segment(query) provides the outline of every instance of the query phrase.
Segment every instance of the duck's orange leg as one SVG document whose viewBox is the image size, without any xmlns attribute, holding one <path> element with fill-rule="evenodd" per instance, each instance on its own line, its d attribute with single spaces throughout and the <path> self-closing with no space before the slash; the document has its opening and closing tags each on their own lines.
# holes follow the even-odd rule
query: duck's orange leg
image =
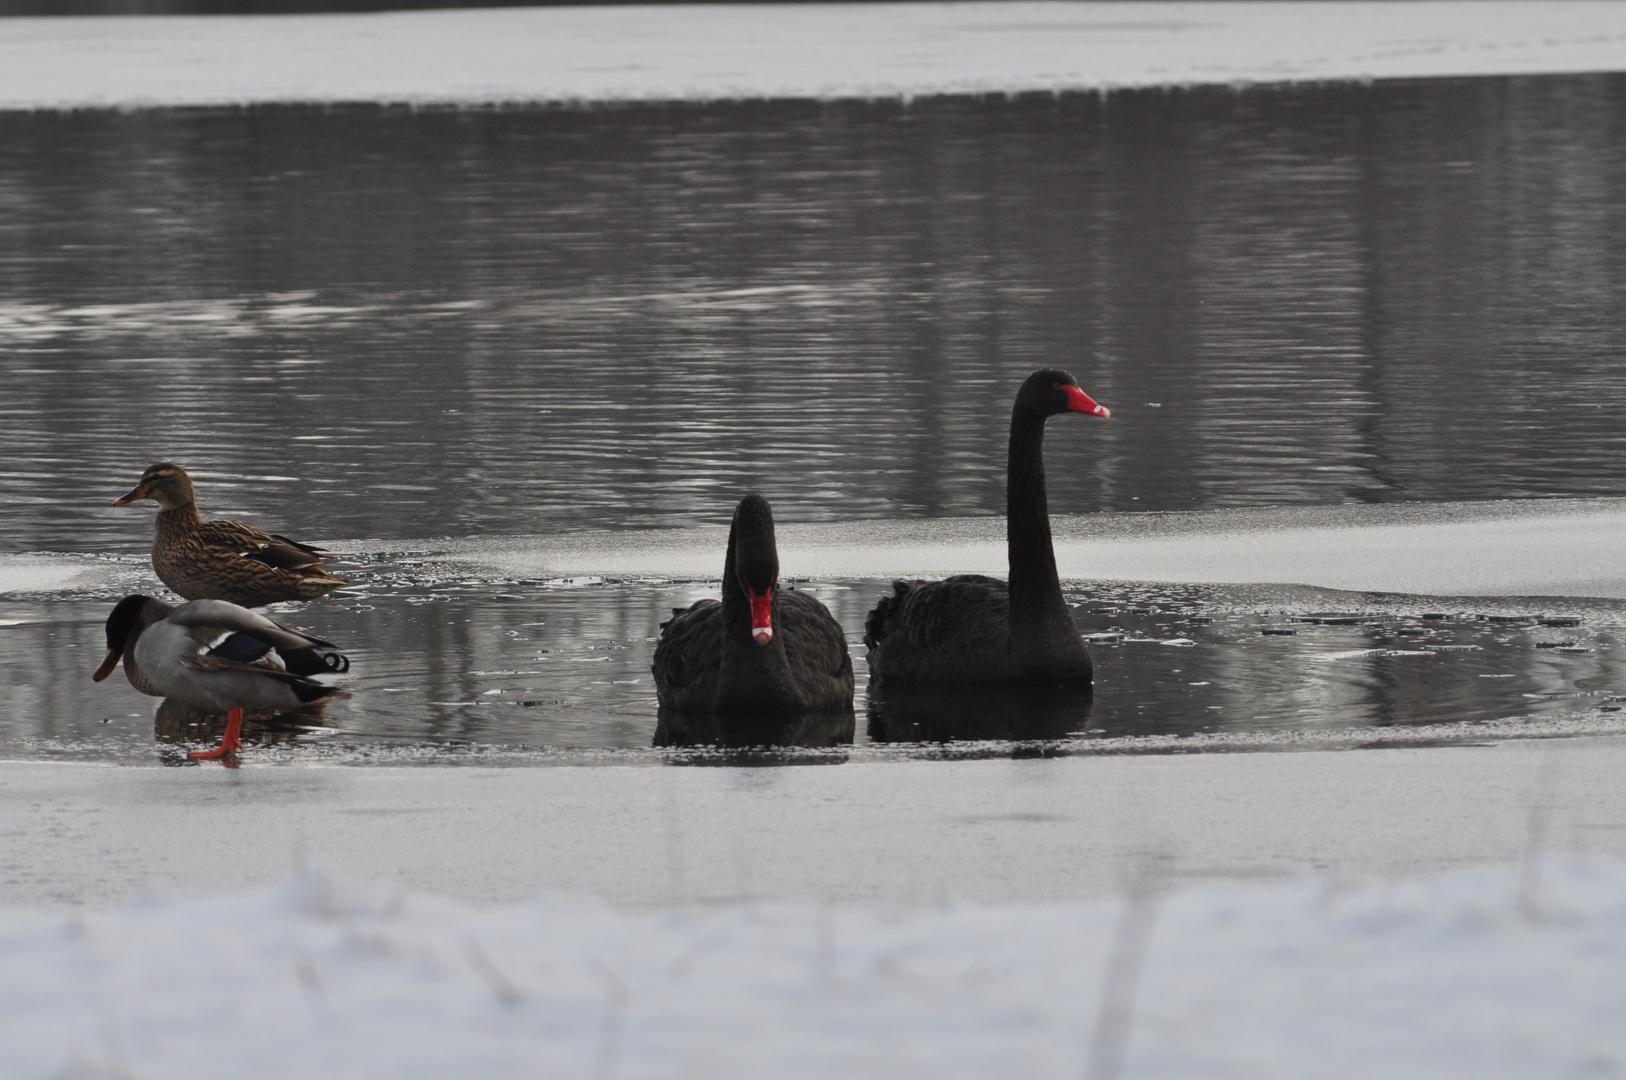
<svg viewBox="0 0 1626 1080">
<path fill-rule="evenodd" d="M 191 752 L 188 757 L 193 760 L 208 760 L 227 759 L 228 765 L 242 748 L 240 733 L 243 716 L 243 708 L 231 708 L 228 713 L 228 724 L 220 746 L 216 750 Z"/>
</svg>

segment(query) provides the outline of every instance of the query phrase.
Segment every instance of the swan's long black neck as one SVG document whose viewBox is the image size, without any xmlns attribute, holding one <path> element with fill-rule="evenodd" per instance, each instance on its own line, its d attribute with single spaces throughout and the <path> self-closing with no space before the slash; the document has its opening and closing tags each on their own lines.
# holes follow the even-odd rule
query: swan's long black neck
<svg viewBox="0 0 1626 1080">
<path fill-rule="evenodd" d="M 736 708 L 736 701 L 758 705 L 774 705 L 778 697 L 789 693 L 789 663 L 782 634 L 778 632 L 767 645 L 758 645 L 753 638 L 751 600 L 739 569 L 738 544 L 761 543 L 762 537 L 740 536 L 740 524 L 737 520 L 731 528 L 722 581 L 723 630 L 718 708 L 724 712 Z M 778 603 L 776 595 L 773 604 L 776 628 Z"/>
<path fill-rule="evenodd" d="M 1062 594 L 1054 555 L 1047 503 L 1043 457 L 1045 417 L 1019 407 L 1014 410 L 1010 436 L 1007 482 L 1007 523 L 1010 610 L 1013 650 L 1021 652 L 1054 640 L 1060 635 L 1076 639 L 1076 630 Z"/>
<path fill-rule="evenodd" d="M 737 572 L 736 545 L 738 526 L 737 521 L 731 525 L 727 546 L 721 586 L 724 627 L 724 650 L 725 654 L 731 649 L 755 644 L 751 640 L 751 621 L 750 600 Z"/>
</svg>

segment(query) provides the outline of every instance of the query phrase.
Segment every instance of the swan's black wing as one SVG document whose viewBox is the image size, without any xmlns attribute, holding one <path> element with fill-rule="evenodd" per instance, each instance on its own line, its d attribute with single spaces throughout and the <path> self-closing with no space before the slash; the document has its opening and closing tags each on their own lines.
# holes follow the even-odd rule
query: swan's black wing
<svg viewBox="0 0 1626 1080">
<path fill-rule="evenodd" d="M 867 617 L 865 641 L 871 670 L 877 677 L 948 684 L 998 680 L 1010 665 L 1009 594 L 1005 582 L 979 575 L 959 575 L 935 582 L 894 583 L 894 596 L 883 598 Z"/>
<path fill-rule="evenodd" d="M 722 604 L 714 599 L 703 599 L 685 610 L 675 611 L 673 619 L 663 625 L 661 636 L 656 648 L 651 669 L 656 684 L 658 701 L 661 705 L 682 708 L 704 707 L 715 700 L 722 648 Z"/>
<path fill-rule="evenodd" d="M 894 594 L 889 596 L 882 597 L 866 617 L 863 641 L 868 650 L 874 650 L 879 643 L 893 631 L 892 620 L 897 613 L 904 599 L 918 583 L 912 583 L 898 580 L 893 582 Z"/>
<path fill-rule="evenodd" d="M 810 594 L 782 588 L 778 594 L 777 617 L 778 633 L 783 635 L 792 667 L 838 677 L 845 671 L 850 673 L 851 665 L 845 632 L 824 604 Z"/>
<path fill-rule="evenodd" d="M 791 671 L 821 708 L 851 704 L 853 692 L 853 668 L 844 630 L 822 602 L 808 594 L 783 587 L 777 591 L 776 636 L 782 639 Z"/>
<path fill-rule="evenodd" d="M 960 647 L 980 638 L 990 644 L 1009 638 L 1009 600 L 1006 582 L 980 575 L 958 575 L 934 582 L 894 582 L 894 596 L 882 598 L 866 619 L 865 645 L 873 649 L 885 638 L 903 638 L 915 647 L 934 649 Z"/>
</svg>

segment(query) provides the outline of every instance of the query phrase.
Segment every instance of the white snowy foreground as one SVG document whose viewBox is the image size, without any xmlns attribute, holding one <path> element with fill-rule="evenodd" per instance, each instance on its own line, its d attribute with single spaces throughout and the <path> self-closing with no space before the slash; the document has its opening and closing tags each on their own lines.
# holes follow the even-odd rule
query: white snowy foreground
<svg viewBox="0 0 1626 1080">
<path fill-rule="evenodd" d="M 1613 1076 L 1626 1068 L 1626 740 L 1512 740 L 1480 747 L 828 765 L 798 768 L 592 768 L 142 769 L 0 762 L 0 1061 L 8 1078 L 464 1077 L 1081 1078 L 1093 1044 L 1101 1078 L 1133 989 L 1126 1078 L 1451 1078 Z M 371 885 L 309 869 L 310 862 L 365 876 Z M 1098 1042 L 1104 987 L 1115 1006 Z"/>
<path fill-rule="evenodd" d="M 1611 0 L 1407 0 L 1403 2 L 1020 2 L 970 3 L 613 6 L 306 16 L 0 19 L 0 109 L 231 105 L 274 102 L 378 102 L 428 104 L 659 101 L 776 97 L 902 97 L 931 94 L 1077 90 L 1170 85 L 1626 71 L 1626 6 Z"/>
<path fill-rule="evenodd" d="M 482 909 L 309 870 L 274 889 L 216 899 L 152 899 L 97 913 L 0 910 L 0 1054 L 8 1078 L 482 1077 L 1064 1078 L 1107 1075 L 1120 1048 L 1127 1078 L 1535 1078 L 1619 1076 L 1626 1068 L 1626 861 L 1564 859 L 1472 869 L 1408 883 L 1345 885 L 1303 880 L 1267 886 L 1204 885 L 1129 903 L 1101 901 L 995 908 L 957 905 L 902 911 L 778 902 L 632 911 L 558 898 Z"/>
</svg>

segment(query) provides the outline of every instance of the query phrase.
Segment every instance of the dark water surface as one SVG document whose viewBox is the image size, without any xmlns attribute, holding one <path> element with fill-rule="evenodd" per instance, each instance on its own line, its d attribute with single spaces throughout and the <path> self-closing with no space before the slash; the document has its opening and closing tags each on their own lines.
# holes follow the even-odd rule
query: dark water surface
<svg viewBox="0 0 1626 1080">
<path fill-rule="evenodd" d="M 994 514 L 1002 508 L 1003 437 L 1014 385 L 1034 367 L 1064 364 L 1118 419 L 1049 447 L 1054 504 L 1069 511 L 1626 494 L 1626 78 L 1594 76 L 865 104 L 750 103 L 592 110 L 411 111 L 370 108 L 0 114 L 0 445 L 6 489 L 0 531 L 9 549 L 136 549 L 144 529 L 108 505 L 151 459 L 174 458 L 205 479 L 205 509 L 273 520 L 313 536 L 394 538 L 722 522 L 741 489 L 762 488 L 786 520 Z"/>
<path fill-rule="evenodd" d="M 1004 438 L 1013 387 L 1035 366 L 1065 365 L 1115 416 L 1048 441 L 1052 508 L 1072 512 L 1626 494 L 1626 77 L 1585 76 L 880 103 L 749 103 L 572 110 L 417 111 L 369 107 L 0 114 L 0 552 L 139 553 L 150 541 L 151 515 L 110 505 L 152 460 L 173 459 L 194 472 L 203 511 L 382 554 L 414 539 L 719 524 L 745 490 L 766 493 L 783 522 L 996 515 L 1003 507 Z M 352 747 L 473 743 L 568 749 L 648 746 L 655 727 L 647 661 L 658 618 L 708 585 L 625 582 L 588 587 L 410 581 L 398 595 L 363 568 L 360 589 L 280 618 L 317 625 L 356 656 L 355 697 L 329 710 Z M 1101 645 L 1094 711 L 1050 723 L 1068 737 L 1377 725 L 1532 714 L 1564 694 L 1607 691 L 1611 643 L 1585 654 L 1536 650 L 1535 632 L 1477 621 L 1427 629 L 1481 649 L 1421 657 L 1394 633 L 1427 604 L 1398 605 L 1379 623 L 1266 638 L 1260 625 L 1310 605 L 1173 591 L 1135 600 L 1157 613 L 1084 619 L 1197 646 Z M 85 683 L 105 600 L 0 601 L 8 752 L 152 752 L 152 707 Z M 858 742 L 946 734 L 916 717 L 871 718 L 860 700 Z M 856 640 L 875 583 L 818 582 Z M 1210 625 L 1179 622 L 1208 605 L 1221 612 Z"/>
<path fill-rule="evenodd" d="M 796 726 L 782 737 L 820 761 L 860 754 L 941 755 L 945 744 L 964 744 L 955 754 L 1078 753 L 1318 748 L 1615 732 L 1626 728 L 1626 601 L 1546 600 L 1531 604 L 1358 594 L 1289 586 L 1184 586 L 1095 583 L 1067 588 L 1098 664 L 1094 697 L 884 693 L 867 683 L 862 657 L 861 622 L 884 586 L 874 581 L 803 581 L 846 626 L 859 673 L 856 716 Z M 543 580 L 440 574 L 406 559 L 361 569 L 356 586 L 314 604 L 273 607 L 272 616 L 339 642 L 354 663 L 345 687 L 353 694 L 312 715 L 291 714 L 245 729 L 256 762 L 637 762 L 655 745 L 684 745 L 690 738 L 659 726 L 649 666 L 660 623 L 675 606 L 718 592 L 714 582 L 582 578 Z M 110 594 L 0 603 L 0 699 L 6 703 L 0 756 L 184 763 L 187 748 L 220 737 L 225 714 L 194 714 L 137 694 L 120 675 L 100 685 L 88 677 L 101 658 Z"/>
</svg>

